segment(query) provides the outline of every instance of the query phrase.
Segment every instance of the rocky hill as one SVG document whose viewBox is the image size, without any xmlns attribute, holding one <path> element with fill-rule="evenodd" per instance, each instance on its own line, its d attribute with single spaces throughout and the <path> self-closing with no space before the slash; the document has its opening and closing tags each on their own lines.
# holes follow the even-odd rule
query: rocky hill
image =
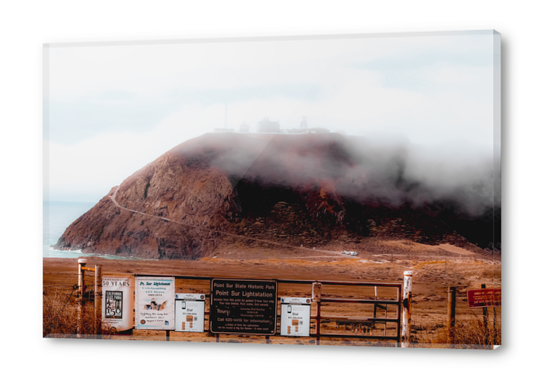
<svg viewBox="0 0 542 379">
<path fill-rule="evenodd" d="M 383 238 L 404 238 L 433 245 L 443 241 L 459 244 L 472 243 L 482 248 L 500 247 L 500 207 L 493 208 L 494 198 L 487 195 L 493 183 L 490 178 L 477 176 L 471 184 L 442 188 L 424 181 L 409 169 L 408 152 L 402 147 L 384 148 L 372 145 L 363 139 L 331 133 L 297 135 L 207 134 L 181 144 L 133 174 L 112 190 L 93 208 L 70 225 L 56 244 L 57 249 L 81 249 L 87 253 L 115 254 L 162 259 L 194 259 L 211 254 L 219 244 L 253 245 L 264 244 L 263 240 L 295 246 L 320 247 L 343 241 L 350 244 L 368 236 L 379 236 Z"/>
</svg>

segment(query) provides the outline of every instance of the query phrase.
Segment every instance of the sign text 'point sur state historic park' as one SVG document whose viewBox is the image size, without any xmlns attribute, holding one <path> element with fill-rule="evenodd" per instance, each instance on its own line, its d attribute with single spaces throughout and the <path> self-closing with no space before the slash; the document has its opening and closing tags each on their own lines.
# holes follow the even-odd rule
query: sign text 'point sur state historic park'
<svg viewBox="0 0 542 379">
<path fill-rule="evenodd" d="M 274 335 L 276 331 L 277 293 L 277 282 L 272 280 L 264 281 L 259 280 L 213 279 L 211 285 L 210 328 L 213 333 L 227 333 L 261 335 Z"/>
</svg>

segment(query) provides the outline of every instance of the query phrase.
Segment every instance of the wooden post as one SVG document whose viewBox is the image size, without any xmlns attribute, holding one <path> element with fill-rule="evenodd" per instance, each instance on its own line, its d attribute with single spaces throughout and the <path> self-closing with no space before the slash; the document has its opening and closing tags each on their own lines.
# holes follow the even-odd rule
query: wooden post
<svg viewBox="0 0 542 379">
<path fill-rule="evenodd" d="M 493 347 L 497 344 L 496 341 L 496 307 L 494 303 L 493 305 Z"/>
<path fill-rule="evenodd" d="M 373 309 L 373 318 L 376 318 L 377 316 L 377 303 L 375 303 Z M 377 300 L 377 286 L 374 287 L 375 293 L 375 300 Z"/>
<path fill-rule="evenodd" d="M 318 282 L 314 282 L 312 285 L 312 302 L 316 302 L 317 306 L 316 328 L 316 344 L 319 345 L 320 336 L 320 332 L 321 302 L 321 294 L 322 284 Z"/>
<path fill-rule="evenodd" d="M 102 267 L 99 265 L 95 265 L 95 287 L 94 294 L 95 298 L 94 305 L 94 327 L 96 338 L 101 338 L 102 330 L 101 322 L 102 320 L 102 303 L 103 299 L 102 288 Z"/>
<path fill-rule="evenodd" d="M 448 287 L 448 300 L 447 317 L 448 339 L 448 343 L 453 344 L 455 343 L 455 320 L 456 298 L 456 287 Z"/>
<path fill-rule="evenodd" d="M 402 330 L 402 342 L 401 347 L 405 348 L 410 346 L 410 336 L 411 314 L 411 309 L 412 287 L 412 279 L 413 271 L 405 271 L 404 274 L 403 302 L 403 307 Z"/>
<path fill-rule="evenodd" d="M 484 339 L 484 343 L 486 347 L 489 343 L 488 328 L 488 314 L 487 307 L 484 307 L 482 308 L 483 312 L 483 323 Z M 481 284 L 481 288 L 483 289 L 487 288 L 485 284 Z"/>
<path fill-rule="evenodd" d="M 84 272 L 83 267 L 87 266 L 86 265 L 87 261 L 86 259 L 78 259 L 78 288 L 79 296 L 77 316 L 77 326 L 78 324 L 77 333 L 77 338 L 81 338 L 83 327 L 83 310 L 84 302 L 83 298 L 84 292 Z"/>
</svg>

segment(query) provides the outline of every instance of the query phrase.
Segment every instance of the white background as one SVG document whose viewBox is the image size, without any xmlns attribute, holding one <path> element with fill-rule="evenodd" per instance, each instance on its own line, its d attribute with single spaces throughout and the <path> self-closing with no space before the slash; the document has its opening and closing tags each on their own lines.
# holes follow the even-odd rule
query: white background
<svg viewBox="0 0 542 379">
<path fill-rule="evenodd" d="M 542 124 L 540 118 L 541 81 L 539 15 L 536 2 L 472 1 L 328 1 L 274 1 L 270 2 L 212 1 L 100 1 L 84 2 L 51 1 L 4 1 L 0 7 L 0 102 L 2 177 L 0 188 L 3 256 L 1 270 L 3 303 L 1 309 L 2 372 L 5 377 L 35 375 L 57 378 L 182 377 L 191 372 L 195 377 L 274 377 L 287 374 L 291 377 L 371 377 L 377 374 L 426 378 L 536 376 L 538 371 L 540 299 L 537 293 L 541 251 L 538 245 L 540 222 L 539 156 Z M 50 340 L 41 338 L 41 280 L 42 70 L 42 43 L 170 39 L 179 38 L 430 31 L 470 30 L 495 29 L 502 33 L 503 49 L 503 259 L 504 347 L 496 351 L 392 350 L 344 347 L 227 345 L 180 343 Z"/>
</svg>

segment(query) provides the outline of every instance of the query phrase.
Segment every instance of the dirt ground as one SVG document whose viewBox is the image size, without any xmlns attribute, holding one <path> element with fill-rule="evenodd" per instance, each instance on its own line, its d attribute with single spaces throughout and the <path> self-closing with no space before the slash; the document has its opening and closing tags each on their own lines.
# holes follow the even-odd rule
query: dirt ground
<svg viewBox="0 0 542 379">
<path fill-rule="evenodd" d="M 293 279 L 315 281 L 336 281 L 402 283 L 404 271 L 413 271 L 412 299 L 411 347 L 478 347 L 489 348 L 483 336 L 485 329 L 481 309 L 468 309 L 466 290 L 479 288 L 483 283 L 489 288 L 501 288 L 501 270 L 500 257 L 494 258 L 475 249 L 467 249 L 447 244 L 432 246 L 402 240 L 392 241 L 372 240 L 357 248 L 359 256 L 348 256 L 340 253 L 340 249 L 320 249 L 313 252 L 279 249 L 274 246 L 265 247 L 223 248 L 211 256 L 196 261 L 121 260 L 87 257 L 89 268 L 100 264 L 104 275 L 121 273 L 145 275 L 198 276 L 221 278 L 268 279 Z M 396 346 L 396 342 L 375 339 L 349 338 L 282 337 L 277 326 L 277 334 L 268 338 L 257 336 L 220 335 L 218 339 L 210 333 L 191 333 L 156 331 L 135 330 L 130 334 L 108 335 L 102 338 L 121 339 L 185 341 L 231 343 L 311 344 L 329 345 Z M 56 336 L 45 331 L 46 318 L 50 317 L 49 307 L 54 296 L 68 313 L 75 308 L 72 286 L 77 283 L 77 259 L 43 258 L 44 334 L 49 337 Z M 366 326 L 346 321 L 322 320 L 321 333 L 361 336 L 397 335 L 397 323 L 389 322 Z M 373 305 L 333 303 L 322 304 L 321 316 L 372 317 Z M 322 297 L 360 299 L 375 299 L 375 286 L 360 287 L 323 285 Z M 457 287 L 456 327 L 458 335 L 464 336 L 453 346 L 447 344 L 447 291 L 450 286 Z M 176 279 L 176 292 L 210 293 L 209 280 L 184 280 Z M 279 284 L 277 296 L 311 297 L 312 284 Z M 500 308 L 488 308 L 488 328 L 495 326 L 495 344 L 500 345 Z M 397 299 L 397 290 L 393 288 L 377 287 L 377 300 Z M 390 306 L 385 309 L 378 309 L 377 317 L 396 318 L 397 306 Z M 89 272 L 86 283 L 88 289 L 94 287 L 93 274 Z M 316 332 L 316 321 L 311 321 L 311 334 Z M 316 316 L 316 307 L 313 303 L 311 315 Z M 281 320 L 279 308 L 277 320 Z M 204 327 L 208 330 L 208 319 Z"/>
</svg>

